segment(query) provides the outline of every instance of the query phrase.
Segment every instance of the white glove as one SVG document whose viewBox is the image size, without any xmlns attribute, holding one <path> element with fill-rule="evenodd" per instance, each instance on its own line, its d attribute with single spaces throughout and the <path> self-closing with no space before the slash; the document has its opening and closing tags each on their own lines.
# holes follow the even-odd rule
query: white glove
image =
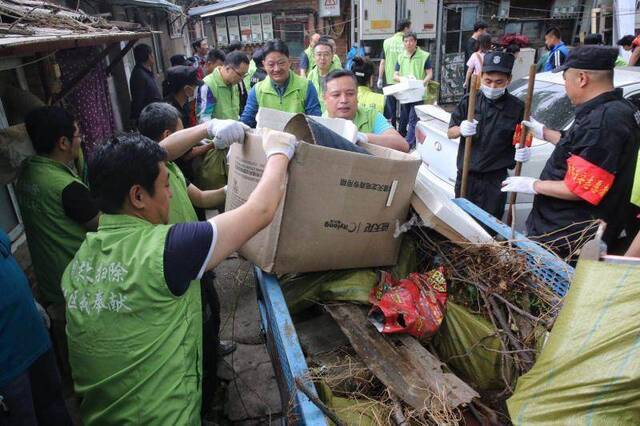
<svg viewBox="0 0 640 426">
<path fill-rule="evenodd" d="M 538 194 L 534 188 L 535 183 L 539 179 L 528 177 L 508 177 L 502 184 L 501 192 L 514 192 L 528 194 Z"/>
<path fill-rule="evenodd" d="M 522 125 L 527 127 L 534 137 L 538 139 L 544 140 L 544 125 L 536 120 L 532 117 L 531 116 L 529 121 L 526 120 L 522 121 Z"/>
<path fill-rule="evenodd" d="M 34 300 L 35 305 L 38 312 L 41 316 L 46 328 L 50 329 L 51 324 L 50 319 L 46 311 L 38 302 Z"/>
<path fill-rule="evenodd" d="M 478 121 L 476 120 L 471 121 L 473 122 L 466 120 L 463 121 L 462 121 L 459 127 L 460 127 L 460 133 L 462 137 L 472 136 L 476 134 Z"/>
<path fill-rule="evenodd" d="M 377 81 L 377 88 L 381 90 L 383 89 L 383 82 L 382 78 L 379 78 Z"/>
<path fill-rule="evenodd" d="M 227 193 L 227 185 L 226 185 L 222 188 L 224 192 L 226 195 Z"/>
<path fill-rule="evenodd" d="M 234 120 L 226 119 L 211 119 L 208 124 L 207 129 L 209 137 L 214 140 L 213 142 L 216 149 L 225 149 L 234 143 L 243 143 L 244 140 L 245 130 L 251 129 L 243 123 Z"/>
<path fill-rule="evenodd" d="M 366 134 L 361 132 L 358 132 L 356 138 L 356 142 L 359 143 L 367 143 L 369 142 L 368 138 Z"/>
<path fill-rule="evenodd" d="M 517 162 L 525 163 L 529 161 L 531 156 L 531 151 L 529 147 L 525 147 L 523 148 L 516 148 L 514 157 Z"/>
<path fill-rule="evenodd" d="M 295 136 L 288 133 L 268 129 L 264 129 L 263 134 L 263 148 L 267 158 L 273 155 L 280 154 L 286 155 L 290 161 L 293 156 L 298 142 Z"/>
</svg>

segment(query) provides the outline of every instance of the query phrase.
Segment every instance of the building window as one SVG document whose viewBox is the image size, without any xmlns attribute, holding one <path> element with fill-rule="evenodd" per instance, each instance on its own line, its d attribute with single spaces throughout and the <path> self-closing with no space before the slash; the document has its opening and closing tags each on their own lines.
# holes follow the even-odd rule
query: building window
<svg viewBox="0 0 640 426">
<path fill-rule="evenodd" d="M 445 42 L 445 52 L 450 53 L 463 51 L 464 43 L 472 34 L 474 25 L 477 20 L 478 6 L 452 6 L 447 9 L 446 33 Z"/>
<path fill-rule="evenodd" d="M 304 42 L 305 24 L 301 22 L 288 22 L 280 24 L 279 29 L 281 38 L 289 47 L 290 58 L 297 58 L 301 55 L 305 48 Z"/>
</svg>

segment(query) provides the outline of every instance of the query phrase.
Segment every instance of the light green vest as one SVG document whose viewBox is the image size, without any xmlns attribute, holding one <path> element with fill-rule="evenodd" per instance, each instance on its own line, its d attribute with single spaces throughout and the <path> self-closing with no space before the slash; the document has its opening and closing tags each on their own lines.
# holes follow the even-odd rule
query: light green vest
<svg viewBox="0 0 640 426">
<path fill-rule="evenodd" d="M 359 132 L 366 133 L 373 133 L 375 120 L 378 113 L 379 112 L 374 109 L 358 106 L 356 115 L 354 119 L 354 123 L 358 129 Z"/>
<path fill-rule="evenodd" d="M 269 76 L 264 80 L 254 85 L 256 97 L 259 107 L 263 107 L 270 108 L 286 112 L 297 113 L 304 113 L 307 93 L 308 85 L 311 84 L 308 80 L 289 71 L 289 77 L 284 94 L 281 96 L 277 93 Z"/>
<path fill-rule="evenodd" d="M 65 214 L 62 202 L 62 192 L 69 184 L 76 182 L 84 185 L 75 172 L 61 163 L 43 156 L 36 155 L 26 159 L 16 184 L 16 193 L 25 229 L 28 245 L 39 287 L 44 299 L 51 303 L 62 303 L 64 300 L 60 285 L 62 274 L 85 238 L 86 230 L 82 225 L 74 221 Z"/>
<path fill-rule="evenodd" d="M 371 108 L 381 113 L 384 113 L 384 95 L 377 93 L 373 92 L 369 87 L 363 86 L 358 86 L 358 107 L 364 107 Z"/>
<path fill-rule="evenodd" d="M 234 84 L 231 88 L 226 84 L 223 79 L 220 72 L 220 68 L 217 68 L 210 74 L 205 77 L 203 81 L 209 88 L 215 97 L 216 99 L 215 107 L 212 118 L 238 120 L 240 111 L 239 96 L 239 92 L 238 85 Z"/>
<path fill-rule="evenodd" d="M 175 163 L 168 161 L 166 165 L 169 175 L 169 182 L 172 195 L 169 206 L 169 223 L 173 224 L 199 221 L 194 208 L 188 195 L 186 181 L 180 169 Z"/>
<path fill-rule="evenodd" d="M 425 64 L 429 58 L 430 54 L 418 47 L 412 56 L 408 56 L 407 52 L 403 51 L 398 57 L 398 64 L 400 65 L 399 74 L 402 78 L 410 75 L 414 76 L 418 80 L 422 80 L 426 77 L 425 68 L 424 70 Z"/>
<path fill-rule="evenodd" d="M 202 357 L 202 321 L 199 281 L 193 281 L 184 295 L 177 297 L 171 293 L 164 278 L 163 258 L 165 241 L 171 225 L 154 225 L 142 219 L 127 215 L 101 215 L 98 232 L 89 234 L 64 273 L 62 287 L 65 295 L 69 357 L 75 389 L 81 400 L 80 412 L 84 425 L 200 425 Z"/>
<path fill-rule="evenodd" d="M 631 202 L 640 208 L 640 153 L 639 153 L 636 167 L 633 186 L 631 196 Z"/>
<path fill-rule="evenodd" d="M 308 75 L 307 79 L 312 82 L 318 94 L 318 97 L 322 113 L 326 110 L 323 97 L 324 92 L 322 87 L 321 80 L 320 72 L 319 67 L 315 66 Z M 341 66 L 337 66 L 332 63 L 329 70 L 327 74 L 332 71 L 342 69 Z"/>
<path fill-rule="evenodd" d="M 385 58 L 385 79 L 387 84 L 395 84 L 394 78 L 395 66 L 398 61 L 398 57 L 404 50 L 403 38 L 404 32 L 398 32 L 391 37 L 384 40 L 383 47 Z"/>
<path fill-rule="evenodd" d="M 245 87 L 249 90 L 251 81 L 251 79 L 257 68 L 255 61 L 252 58 L 250 61 L 248 70 L 246 75 L 243 80 L 244 80 Z"/>
</svg>

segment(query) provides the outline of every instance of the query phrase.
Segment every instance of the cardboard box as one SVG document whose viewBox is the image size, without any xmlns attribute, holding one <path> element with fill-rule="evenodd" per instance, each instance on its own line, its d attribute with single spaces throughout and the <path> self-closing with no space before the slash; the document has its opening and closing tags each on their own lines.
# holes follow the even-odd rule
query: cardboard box
<svg viewBox="0 0 640 426">
<path fill-rule="evenodd" d="M 272 223 L 239 249 L 240 254 L 267 272 L 279 273 L 304 272 L 391 265 L 396 263 L 402 236 L 394 236 L 397 224 L 402 224 L 406 219 L 416 177 L 421 160 L 416 156 L 369 144 L 363 145 L 373 156 L 349 152 L 301 142 L 289 167 L 285 194 Z M 259 181 L 266 161 L 260 131 L 253 131 L 248 134 L 243 145 L 234 144 L 229 153 L 229 173 L 226 211 L 232 210 L 245 202 Z"/>
</svg>

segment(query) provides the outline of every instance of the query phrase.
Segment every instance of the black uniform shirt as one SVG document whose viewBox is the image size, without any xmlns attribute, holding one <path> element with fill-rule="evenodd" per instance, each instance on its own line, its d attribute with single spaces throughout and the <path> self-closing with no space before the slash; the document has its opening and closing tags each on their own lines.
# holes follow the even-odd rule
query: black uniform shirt
<svg viewBox="0 0 640 426">
<path fill-rule="evenodd" d="M 579 235 L 569 236 L 587 227 L 589 221 L 599 218 L 604 220 L 608 225 L 603 239 L 609 243 L 618 236 L 623 226 L 630 207 L 630 197 L 640 141 L 640 113 L 635 106 L 623 98 L 621 88 L 602 94 L 576 108 L 575 122 L 556 146 L 540 176 L 540 180 L 564 181 L 568 168 L 567 161 L 571 156 L 585 164 L 583 159 L 590 163 L 591 173 L 586 172 L 585 176 L 606 176 L 613 177 L 613 183 L 604 195 L 595 196 L 600 202 L 596 205 L 583 199 L 570 201 L 542 195 L 535 196 L 532 210 L 527 220 L 527 230 L 530 236 L 543 236 L 540 241 L 552 241 L 562 237 L 567 237 L 569 243 L 578 239 Z"/>
<path fill-rule="evenodd" d="M 476 97 L 475 118 L 478 122 L 476 135 L 473 136 L 470 168 L 470 172 L 491 172 L 515 167 L 513 137 L 516 126 L 522 121 L 524 112 L 524 103 L 507 92 L 495 101 L 489 100 L 480 91 Z M 461 122 L 467 119 L 468 101 L 469 96 L 467 93 L 461 100 L 456 109 L 452 112 L 449 127 L 459 126 Z M 464 156 L 465 138 L 460 136 L 460 143 L 457 158 L 457 168 L 461 171 L 463 167 Z"/>
</svg>

